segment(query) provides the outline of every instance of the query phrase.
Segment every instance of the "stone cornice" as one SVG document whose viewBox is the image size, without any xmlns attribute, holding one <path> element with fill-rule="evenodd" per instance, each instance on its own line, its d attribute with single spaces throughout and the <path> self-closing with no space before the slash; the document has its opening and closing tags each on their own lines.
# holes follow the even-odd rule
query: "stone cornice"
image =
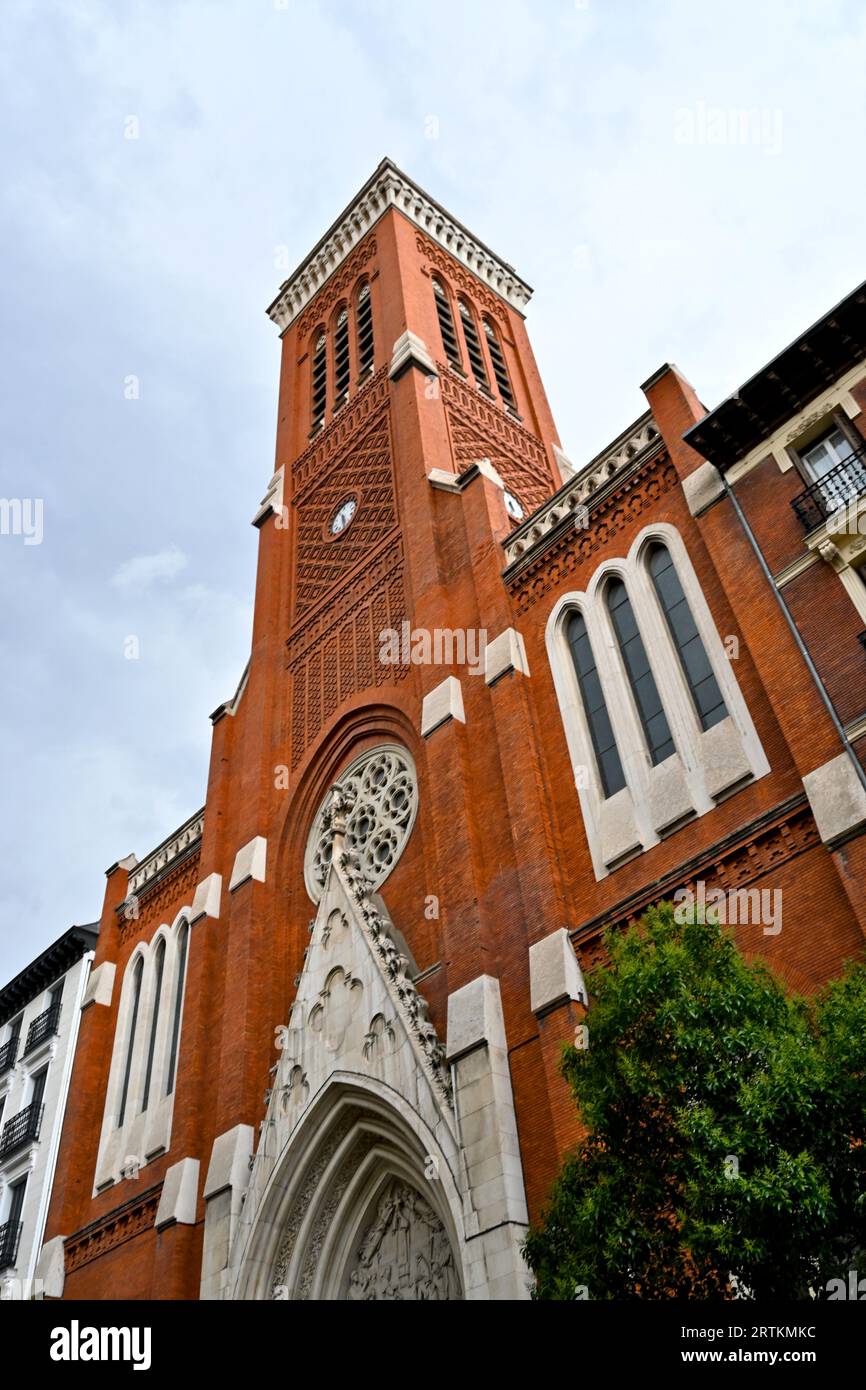
<svg viewBox="0 0 866 1390">
<path fill-rule="evenodd" d="M 563 522 L 571 526 L 585 522 L 587 510 L 609 485 L 644 462 L 655 448 L 661 450 L 662 442 L 651 414 L 647 412 L 587 465 L 578 471 L 546 502 L 511 532 L 504 544 L 508 576 L 515 572 L 510 568 L 543 551 Z"/>
<path fill-rule="evenodd" d="M 138 896 L 154 881 L 161 878 L 174 861 L 185 855 L 201 839 L 204 825 L 204 808 L 195 814 L 142 861 L 130 875 L 128 882 L 128 894 Z"/>
<path fill-rule="evenodd" d="M 98 923 L 85 926 L 73 926 L 47 948 L 32 962 L 0 991 L 0 1026 L 65 973 L 87 952 L 95 949 L 98 933 Z"/>
<path fill-rule="evenodd" d="M 502 261 L 389 160 L 385 159 L 349 205 L 292 275 L 284 283 L 266 312 L 282 331 L 290 325 L 386 211 L 396 209 L 515 309 L 522 312 L 533 291 L 506 262 Z"/>
</svg>

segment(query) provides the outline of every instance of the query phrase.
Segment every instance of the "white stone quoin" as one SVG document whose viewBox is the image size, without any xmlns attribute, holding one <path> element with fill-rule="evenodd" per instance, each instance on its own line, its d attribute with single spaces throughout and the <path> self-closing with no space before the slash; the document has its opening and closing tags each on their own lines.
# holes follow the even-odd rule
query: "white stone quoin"
<svg viewBox="0 0 866 1390">
<path fill-rule="evenodd" d="M 528 676 L 529 670 L 523 637 L 515 628 L 508 628 L 485 645 L 485 682 L 490 686 L 503 675 L 512 670 Z"/>
<path fill-rule="evenodd" d="M 267 842 L 265 837 L 257 836 L 240 849 L 236 854 L 229 887 L 231 892 L 250 879 L 265 883 Z"/>
<path fill-rule="evenodd" d="M 473 1237 L 467 1244 L 468 1286 L 486 1289 L 475 1296 L 493 1299 L 519 1299 L 528 1297 L 530 1279 L 520 1251 L 528 1220 L 499 984 L 496 978 L 484 974 L 449 996 L 446 1056 L 455 1073 L 455 1107 L 458 1115 L 472 1212 L 468 1225 Z"/>
<path fill-rule="evenodd" d="M 560 928 L 529 947 L 529 957 L 531 1008 L 536 1015 L 543 1014 L 562 1002 L 571 1001 L 587 1004 L 588 1000 L 583 976 L 566 929 Z"/>
<path fill-rule="evenodd" d="M 205 1182 L 203 1195 L 206 1204 L 200 1297 L 209 1300 L 222 1298 L 225 1292 L 230 1251 L 236 1232 L 245 1194 L 250 1182 L 250 1169 L 254 1146 L 254 1131 L 252 1126 L 241 1124 L 217 1137 L 214 1142 Z"/>
<path fill-rule="evenodd" d="M 682 487 L 690 513 L 694 516 L 699 516 L 724 494 L 724 486 L 720 472 L 713 463 L 707 461 L 701 465 L 692 473 L 683 479 Z"/>
<path fill-rule="evenodd" d="M 116 971 L 116 963 L 105 961 L 95 968 L 91 970 L 81 1007 L 84 1008 L 91 1004 L 109 1007 L 112 1001 L 114 983 Z"/>
<path fill-rule="evenodd" d="M 412 366 L 419 368 L 425 376 L 439 376 L 435 364 L 424 341 L 411 331 L 406 330 L 394 343 L 390 374 L 391 380 L 396 380 Z"/>
<path fill-rule="evenodd" d="M 859 780 L 847 754 L 843 752 L 805 776 L 803 782 L 822 841 L 831 845 L 866 824 L 866 792 Z"/>
<path fill-rule="evenodd" d="M 170 1224 L 195 1224 L 197 1196 L 200 1164 L 198 1159 L 187 1157 L 174 1164 L 166 1171 L 155 1221 L 155 1225 L 158 1230 Z"/>
<path fill-rule="evenodd" d="M 221 901 L 222 879 L 221 874 L 213 873 L 204 879 L 197 885 L 193 900 L 190 922 L 192 924 L 204 916 L 219 918 Z"/>
<path fill-rule="evenodd" d="M 58 1236 L 43 1244 L 39 1257 L 36 1272 L 36 1279 L 42 1281 L 42 1292 L 45 1298 L 62 1298 L 65 1280 L 64 1236 Z"/>
<path fill-rule="evenodd" d="M 421 734 L 426 737 L 443 724 L 452 719 L 465 723 L 465 717 L 461 685 L 458 677 L 449 676 L 425 696 L 422 703 Z"/>
</svg>

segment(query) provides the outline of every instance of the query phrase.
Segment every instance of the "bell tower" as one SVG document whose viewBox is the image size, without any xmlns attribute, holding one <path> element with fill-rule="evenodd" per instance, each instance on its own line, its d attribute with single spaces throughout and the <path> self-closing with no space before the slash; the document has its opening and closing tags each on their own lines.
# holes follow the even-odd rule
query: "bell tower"
<svg viewBox="0 0 866 1390">
<path fill-rule="evenodd" d="M 452 538 L 437 516 L 437 490 L 459 490 L 468 470 L 480 468 L 498 484 L 499 503 L 490 519 L 494 536 L 504 535 L 562 483 L 554 451 L 555 431 L 521 314 L 532 293 L 521 278 L 386 159 L 281 289 L 267 312 L 282 331 L 282 357 L 275 477 L 258 522 L 279 508 L 289 534 L 291 576 L 282 617 L 291 694 L 291 766 L 295 769 L 346 696 L 405 679 L 409 667 L 379 662 L 381 632 L 425 625 L 428 600 L 440 610 L 434 627 L 447 626 L 439 602 L 454 582 Z"/>
<path fill-rule="evenodd" d="M 553 423 L 523 324 L 529 286 L 386 159 L 284 285 L 267 311 L 282 335 L 275 470 L 254 519 L 260 539 L 250 660 L 234 695 L 215 710 L 205 807 L 140 862 L 132 855 L 109 870 L 96 963 L 103 983 L 82 1025 L 75 1084 L 86 1101 L 69 1117 L 47 1236 L 69 1279 L 68 1296 L 97 1296 L 110 1277 L 89 1233 L 97 1227 L 133 1296 L 290 1297 L 519 1297 L 527 1291 L 519 1250 L 528 1217 L 517 1131 L 524 1113 L 548 1173 L 556 1160 L 552 1115 L 540 1074 L 526 965 L 531 940 L 567 924 L 537 742 L 525 650 L 506 583 L 504 540 L 563 484 Z M 186 969 L 170 1088 L 162 1087 L 157 1135 L 147 1091 L 147 1037 L 169 1037 L 157 983 L 162 939 Z M 325 1269 L 310 1250 L 284 1246 L 296 1216 L 325 1223 L 332 1203 L 345 1200 L 345 1250 Z M 115 1255 L 133 1209 L 142 1234 L 135 1254 Z M 290 1202 L 281 1177 L 309 1175 Z M 352 1194 L 362 1162 L 369 1166 L 369 1190 Z M 462 1096 L 478 1111 L 459 1133 Z M 119 1164 L 136 1156 L 135 1193 Z M 149 1022 L 137 1028 L 139 991 Z M 519 1057 L 513 1090 L 508 1049 Z"/>
</svg>

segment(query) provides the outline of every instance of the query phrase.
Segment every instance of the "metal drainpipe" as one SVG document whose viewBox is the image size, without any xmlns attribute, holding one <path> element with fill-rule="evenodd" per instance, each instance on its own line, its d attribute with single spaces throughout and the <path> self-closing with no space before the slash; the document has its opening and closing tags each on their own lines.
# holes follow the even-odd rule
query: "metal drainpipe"
<svg viewBox="0 0 866 1390">
<path fill-rule="evenodd" d="M 808 651 L 782 594 L 775 583 L 762 551 L 739 502 L 724 473 L 718 469 L 724 490 L 732 505 L 764 575 L 784 616 L 792 635 L 845 750 L 853 765 L 862 786 L 866 792 L 866 772 L 860 762 L 839 718 L 834 705 L 825 687 L 818 671 Z"/>
</svg>

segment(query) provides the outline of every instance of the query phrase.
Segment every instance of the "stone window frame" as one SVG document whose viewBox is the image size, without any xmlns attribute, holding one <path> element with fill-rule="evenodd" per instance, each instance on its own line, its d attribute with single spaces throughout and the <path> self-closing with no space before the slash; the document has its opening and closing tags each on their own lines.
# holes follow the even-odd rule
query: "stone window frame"
<svg viewBox="0 0 866 1390">
<path fill-rule="evenodd" d="M 786 451 L 792 462 L 794 468 L 801 478 L 805 487 L 811 486 L 817 481 L 810 473 L 804 458 L 804 453 L 826 435 L 836 429 L 840 431 L 855 451 L 861 450 L 866 444 L 866 440 L 841 405 L 836 402 L 828 405 L 827 410 L 812 420 L 796 437 L 786 444 Z"/>
<path fill-rule="evenodd" d="M 601 879 L 712 808 L 745 785 L 769 773 L 770 767 L 733 669 L 680 532 L 669 523 L 655 522 L 642 529 L 625 556 L 605 560 L 593 574 L 585 590 L 562 594 L 548 617 L 545 640 L 596 879 Z M 655 543 L 668 549 L 728 711 L 726 718 L 704 732 L 648 567 L 649 552 Z M 628 591 L 677 751 L 653 768 L 605 598 L 606 585 L 619 576 Z M 605 799 L 566 633 L 568 617 L 579 610 L 585 619 L 627 785 Z"/>
<path fill-rule="evenodd" d="M 191 905 L 179 910 L 171 926 L 163 923 L 149 940 L 137 944 L 126 965 L 122 979 L 93 1189 L 94 1196 L 120 1180 L 128 1160 L 135 1160 L 137 1170 L 169 1150 L 179 1069 L 176 1065 L 173 1090 L 166 1092 L 174 1010 L 180 961 L 179 944 L 182 929 L 190 931 Z M 164 942 L 165 955 L 148 1108 L 143 1111 L 142 1106 L 150 1036 L 153 1024 L 156 960 L 159 943 Z M 142 960 L 142 986 L 123 1125 L 117 1123 L 127 1056 L 136 964 Z M 189 970 L 189 938 L 181 999 L 181 1020 L 178 1038 L 178 1059 L 182 1046 L 184 1001 Z"/>
</svg>

